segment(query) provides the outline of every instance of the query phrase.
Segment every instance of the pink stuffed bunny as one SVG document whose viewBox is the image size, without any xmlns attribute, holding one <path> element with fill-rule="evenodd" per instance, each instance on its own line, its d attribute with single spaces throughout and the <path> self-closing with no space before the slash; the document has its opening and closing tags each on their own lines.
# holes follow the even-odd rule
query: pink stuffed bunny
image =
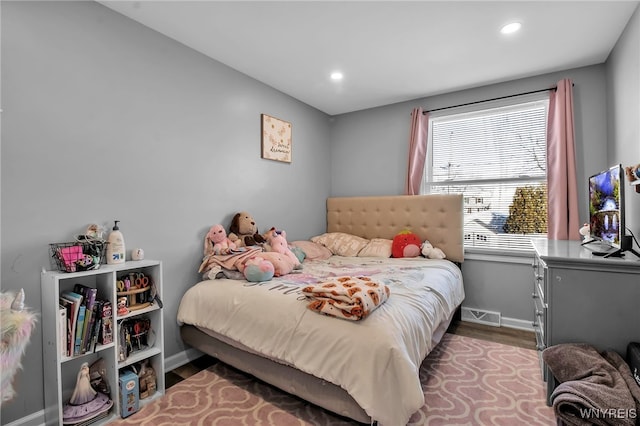
<svg viewBox="0 0 640 426">
<path fill-rule="evenodd" d="M 213 254 L 217 255 L 222 254 L 229 254 L 231 251 L 236 249 L 236 244 L 229 239 L 223 226 L 219 224 L 215 224 L 210 229 L 205 240 L 205 256 L 209 254 Z"/>
<path fill-rule="evenodd" d="M 266 234 L 267 243 L 269 247 L 268 251 L 273 251 L 285 255 L 291 262 L 294 266 L 295 270 L 301 267 L 300 261 L 297 257 L 289 247 L 286 238 L 286 232 L 283 230 L 277 230 L 273 226 Z"/>
</svg>

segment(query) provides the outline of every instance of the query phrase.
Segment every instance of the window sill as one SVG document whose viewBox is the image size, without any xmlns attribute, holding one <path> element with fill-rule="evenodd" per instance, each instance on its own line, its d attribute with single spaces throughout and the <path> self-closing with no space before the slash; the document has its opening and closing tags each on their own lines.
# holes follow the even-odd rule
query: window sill
<svg viewBox="0 0 640 426">
<path fill-rule="evenodd" d="M 533 250 L 518 250 L 510 251 L 493 249 L 464 248 L 464 254 L 465 260 L 481 261 L 503 263 L 511 263 L 531 265 L 534 254 Z"/>
</svg>

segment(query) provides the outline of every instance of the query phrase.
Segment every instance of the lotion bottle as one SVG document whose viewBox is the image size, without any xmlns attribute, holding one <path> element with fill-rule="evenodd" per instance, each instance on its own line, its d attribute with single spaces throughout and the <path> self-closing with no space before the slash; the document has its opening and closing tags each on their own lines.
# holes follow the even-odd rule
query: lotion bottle
<svg viewBox="0 0 640 426">
<path fill-rule="evenodd" d="M 107 252 L 107 264 L 120 264 L 125 262 L 125 244 L 123 234 L 119 230 L 118 223 L 117 219 L 113 228 L 108 237 Z"/>
</svg>

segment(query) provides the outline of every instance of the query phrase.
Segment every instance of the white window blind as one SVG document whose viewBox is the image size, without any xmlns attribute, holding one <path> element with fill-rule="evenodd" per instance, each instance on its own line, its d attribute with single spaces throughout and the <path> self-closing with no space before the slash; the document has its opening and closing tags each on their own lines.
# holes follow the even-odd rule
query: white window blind
<svg viewBox="0 0 640 426">
<path fill-rule="evenodd" d="M 422 193 L 462 193 L 464 201 L 464 229 L 465 247 L 477 247 L 502 250 L 526 250 L 531 248 L 530 237 L 537 236 L 546 237 L 547 224 L 546 169 L 546 127 L 548 96 L 545 92 L 544 99 L 509 99 L 510 105 L 493 105 L 474 106 L 475 110 L 435 113 L 430 117 L 428 151 L 422 188 Z"/>
</svg>

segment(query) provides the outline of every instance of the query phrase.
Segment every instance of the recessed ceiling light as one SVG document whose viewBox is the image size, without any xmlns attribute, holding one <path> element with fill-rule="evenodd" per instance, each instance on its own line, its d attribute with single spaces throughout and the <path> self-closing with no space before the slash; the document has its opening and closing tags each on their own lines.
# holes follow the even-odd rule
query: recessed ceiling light
<svg viewBox="0 0 640 426">
<path fill-rule="evenodd" d="M 521 23 L 517 22 L 513 22 L 506 25 L 501 28 L 500 32 L 503 34 L 510 34 L 518 31 L 521 27 Z"/>
<path fill-rule="evenodd" d="M 330 78 L 335 81 L 338 81 L 343 79 L 343 74 L 340 72 L 336 71 L 331 73 Z"/>
</svg>

